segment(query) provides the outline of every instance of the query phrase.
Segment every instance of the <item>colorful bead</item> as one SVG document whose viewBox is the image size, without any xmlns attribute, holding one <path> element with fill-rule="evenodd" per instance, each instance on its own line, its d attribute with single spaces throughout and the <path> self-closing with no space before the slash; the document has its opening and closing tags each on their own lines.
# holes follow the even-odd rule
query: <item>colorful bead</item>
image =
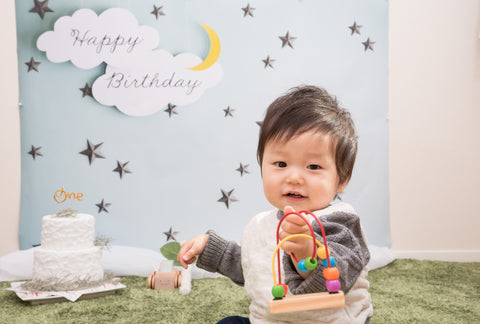
<svg viewBox="0 0 480 324">
<path fill-rule="evenodd" d="M 317 254 L 319 258 L 323 260 L 326 259 L 326 251 L 324 246 L 321 247 L 317 249 Z M 328 248 L 328 253 L 330 256 L 330 251 Z"/>
<path fill-rule="evenodd" d="M 304 273 L 306 273 L 310 271 L 306 268 L 305 263 L 305 259 L 303 259 L 299 261 L 297 265 L 299 270 L 300 271 Z"/>
<path fill-rule="evenodd" d="M 341 287 L 340 281 L 338 280 L 326 280 L 326 286 L 327 290 L 331 293 L 335 293 L 339 291 Z"/>
<path fill-rule="evenodd" d="M 314 270 L 317 267 L 317 263 L 318 264 L 316 259 L 311 260 L 313 259 L 311 257 L 307 257 L 309 258 L 305 259 L 305 268 L 310 271 Z"/>
<path fill-rule="evenodd" d="M 278 284 L 281 285 L 284 289 L 284 296 L 287 294 L 288 290 L 288 286 L 285 284 Z"/>
<path fill-rule="evenodd" d="M 275 285 L 272 289 L 272 294 L 274 298 L 283 298 L 285 294 L 285 290 L 283 286 L 284 285 Z"/>
<path fill-rule="evenodd" d="M 328 267 L 323 270 L 323 274 L 325 279 L 328 280 L 337 280 L 339 277 L 339 270 L 335 267 Z"/>
<path fill-rule="evenodd" d="M 333 267 L 336 265 L 336 262 L 334 257 L 332 256 L 329 257 L 330 261 L 330 266 Z M 324 259 L 323 258 L 322 263 L 325 268 L 329 266 L 328 265 L 327 259 Z"/>
</svg>

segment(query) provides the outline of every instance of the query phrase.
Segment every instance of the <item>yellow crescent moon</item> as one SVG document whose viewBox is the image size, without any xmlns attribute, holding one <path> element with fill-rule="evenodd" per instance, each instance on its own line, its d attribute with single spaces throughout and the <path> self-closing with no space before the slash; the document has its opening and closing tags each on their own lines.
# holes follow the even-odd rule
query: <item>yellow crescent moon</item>
<svg viewBox="0 0 480 324">
<path fill-rule="evenodd" d="M 204 70 L 212 66 L 217 60 L 219 58 L 221 46 L 220 45 L 220 40 L 218 36 L 214 30 L 208 26 L 204 24 L 200 23 L 207 33 L 209 37 L 210 41 L 210 47 L 209 52 L 207 56 L 203 62 L 196 66 L 188 69 L 195 71 L 199 71 Z"/>
</svg>

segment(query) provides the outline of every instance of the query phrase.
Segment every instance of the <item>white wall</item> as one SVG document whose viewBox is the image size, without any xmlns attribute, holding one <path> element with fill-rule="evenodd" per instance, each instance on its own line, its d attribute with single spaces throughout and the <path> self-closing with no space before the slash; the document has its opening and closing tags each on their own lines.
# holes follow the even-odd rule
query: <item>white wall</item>
<svg viewBox="0 0 480 324">
<path fill-rule="evenodd" d="M 480 72 L 480 0 L 390 0 L 390 84 L 389 88 L 390 134 L 390 205 L 392 248 L 400 257 L 411 257 L 456 260 L 480 260 L 480 239 L 478 233 L 480 226 L 480 213 L 474 205 L 480 194 L 480 153 L 478 142 L 480 137 Z M 17 240 L 20 184 L 20 169 L 17 70 L 14 11 L 14 0 L 9 0 L 0 13 L 0 27 L 4 32 L 4 49 L 1 54 L 0 94 L 3 102 L 0 108 L 0 151 L 3 155 L 0 161 L 0 204 L 2 208 L 0 219 L 0 256 L 18 248 Z"/>
<path fill-rule="evenodd" d="M 18 249 L 18 218 L 20 205 L 20 138 L 18 104 L 18 76 L 17 63 L 15 15 L 14 6 L 14 0 L 4 2 L 0 14 L 0 28 L 2 31 L 2 49 L 0 55 L 0 95 L 2 102 L 0 106 L 0 151 L 2 156 L 0 158 L 0 204 L 1 208 L 0 217 L 0 255 L 2 255 Z"/>
<path fill-rule="evenodd" d="M 476 205 L 480 195 L 480 38 L 480 5 L 478 0 L 421 0 L 392 0 L 390 4 L 390 28 L 389 32 L 390 52 L 389 106 L 390 124 L 390 203 L 392 248 L 400 257 L 480 261 L 480 210 Z"/>
</svg>

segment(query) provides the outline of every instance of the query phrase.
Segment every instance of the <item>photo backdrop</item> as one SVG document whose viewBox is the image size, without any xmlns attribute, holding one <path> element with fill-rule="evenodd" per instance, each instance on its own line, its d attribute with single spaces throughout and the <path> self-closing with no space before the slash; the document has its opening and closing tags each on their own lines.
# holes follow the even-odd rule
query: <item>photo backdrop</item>
<svg viewBox="0 0 480 324">
<path fill-rule="evenodd" d="M 341 199 L 353 205 L 360 215 L 370 244 L 389 247 L 388 136 L 388 2 L 384 0 L 295 1 L 277 0 L 247 1 L 197 0 L 132 1 L 120 0 L 39 1 L 16 0 L 19 69 L 22 165 L 21 211 L 19 237 L 21 249 L 26 249 L 40 243 L 41 217 L 69 207 L 95 216 L 97 234 L 109 238 L 113 244 L 158 249 L 168 242 L 186 240 L 211 228 L 239 243 L 243 227 L 256 213 L 272 208 L 264 198 L 259 167 L 256 161 L 256 148 L 259 125 L 269 104 L 288 89 L 299 84 L 312 84 L 324 87 L 338 98 L 342 106 L 351 111 L 359 133 L 359 152 L 353 176 Z"/>
</svg>

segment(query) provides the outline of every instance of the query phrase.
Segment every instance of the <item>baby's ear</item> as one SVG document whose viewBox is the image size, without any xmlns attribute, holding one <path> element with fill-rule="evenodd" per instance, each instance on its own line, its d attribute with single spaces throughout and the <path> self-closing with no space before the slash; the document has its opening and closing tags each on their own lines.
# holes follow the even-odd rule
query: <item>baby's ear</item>
<svg viewBox="0 0 480 324">
<path fill-rule="evenodd" d="M 285 206 L 284 209 L 284 215 L 288 214 L 289 213 L 295 212 L 295 209 L 293 207 L 289 206 Z"/>
<path fill-rule="evenodd" d="M 348 183 L 348 180 L 343 181 L 345 182 L 339 184 L 337 188 L 337 194 L 342 193 L 346 187 Z"/>
</svg>

